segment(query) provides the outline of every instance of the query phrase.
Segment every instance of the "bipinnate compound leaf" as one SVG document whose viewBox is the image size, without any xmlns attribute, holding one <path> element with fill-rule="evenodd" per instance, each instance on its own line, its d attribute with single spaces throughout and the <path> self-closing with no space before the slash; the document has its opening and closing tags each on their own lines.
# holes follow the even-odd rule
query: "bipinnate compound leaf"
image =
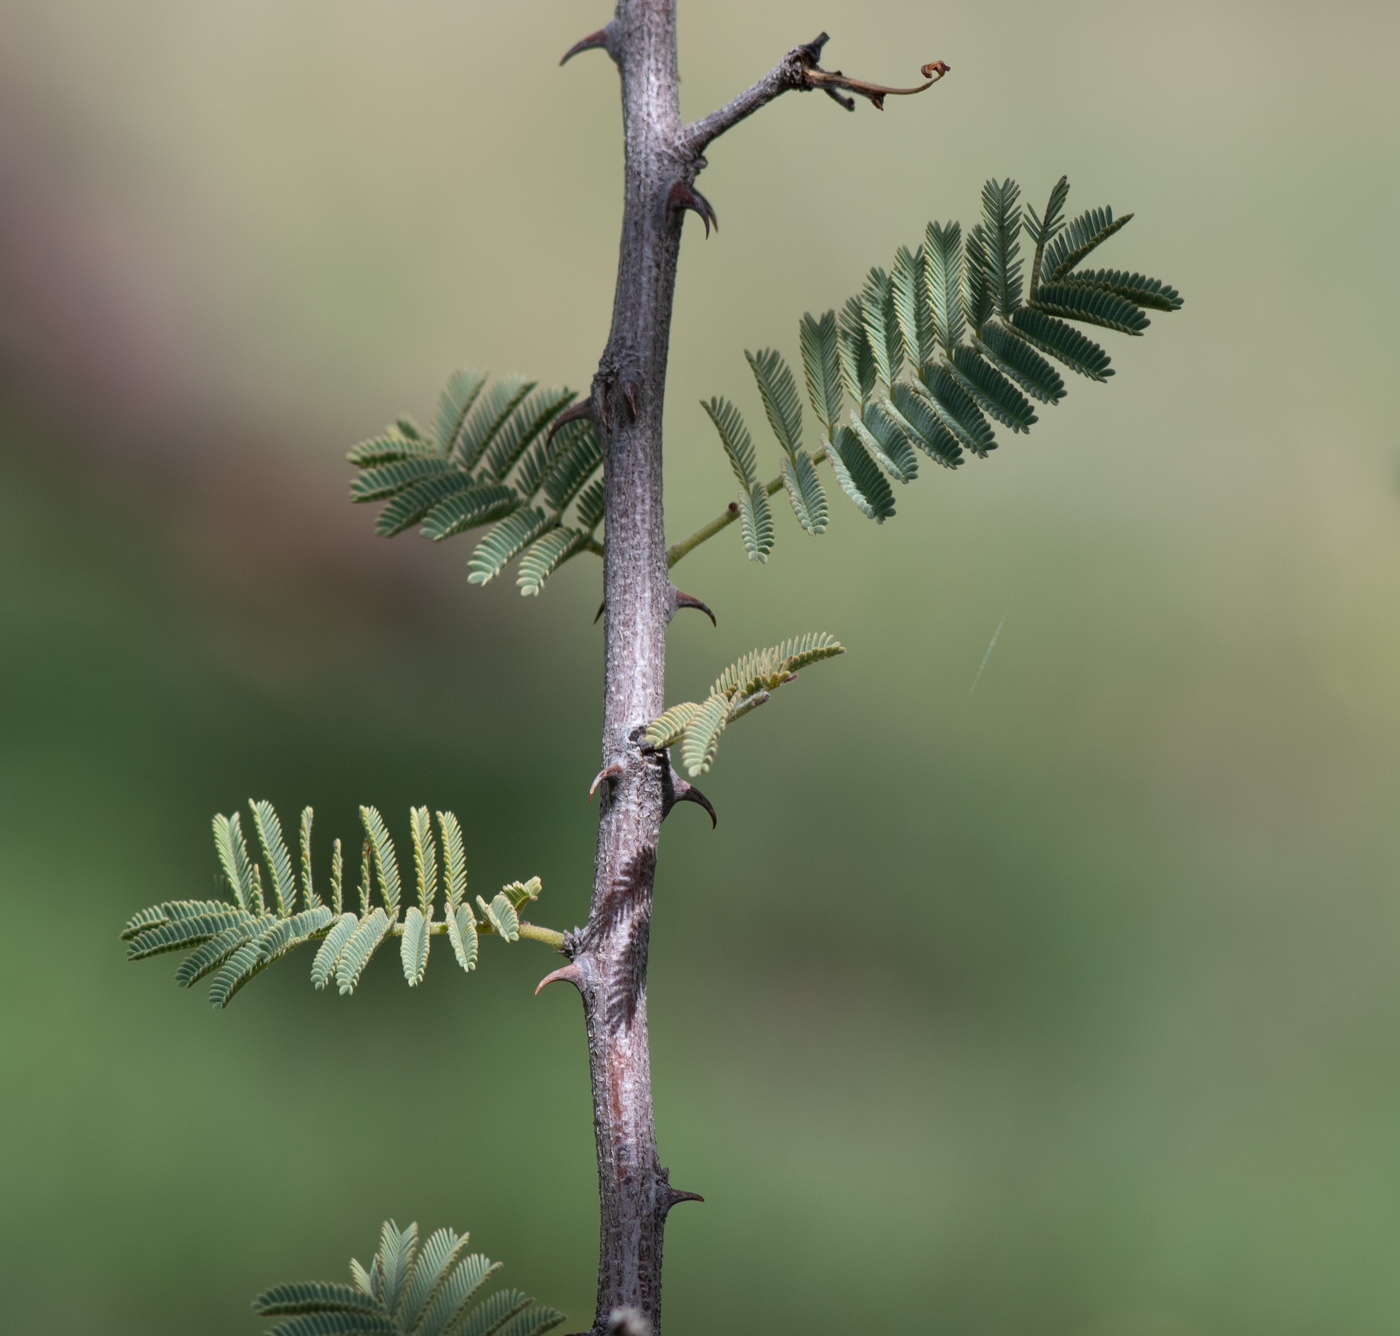
<svg viewBox="0 0 1400 1336">
<path fill-rule="evenodd" d="M 800 668 L 843 653 L 845 648 L 827 633 L 814 633 L 788 640 L 777 646 L 750 652 L 724 670 L 704 701 L 678 703 L 649 725 L 647 743 L 659 749 L 680 742 L 684 766 L 694 776 L 705 772 L 713 763 L 719 739 L 727 725 L 768 700 L 771 692 L 795 678 Z"/>
<path fill-rule="evenodd" d="M 276 811 L 264 800 L 249 801 L 280 912 L 251 913 L 239 903 L 221 900 L 164 901 L 133 914 L 120 930 L 131 960 L 177 951 L 187 952 L 176 972 L 176 981 L 185 988 L 212 974 L 210 1001 L 222 1009 L 258 974 L 301 945 L 316 943 L 310 979 L 318 991 L 334 980 L 341 994 L 353 993 L 374 954 L 389 937 L 399 937 L 399 956 L 410 987 L 422 982 L 428 965 L 432 936 L 446 932 L 459 965 L 470 972 L 478 962 L 478 924 L 465 900 L 467 878 L 462 830 L 453 812 L 438 812 L 436 825 L 442 840 L 442 864 L 430 811 L 425 805 L 409 809 L 409 833 L 413 844 L 416 900 L 399 919 L 398 908 L 402 891 L 393 840 L 377 808 L 361 808 L 365 831 L 360 913 L 340 911 L 343 897 L 340 840 L 334 841 L 330 905 L 315 894 L 311 844 L 312 811 L 306 807 L 300 824 L 302 909 L 295 906 L 297 886 Z M 558 943 L 563 935 L 523 922 L 522 912 L 542 894 L 539 877 L 509 882 L 488 906 L 479 900 L 486 922 L 479 930 L 515 942 L 527 926 L 535 939 Z M 263 874 L 241 843 L 237 819 L 221 817 L 213 824 L 218 860 L 257 892 Z M 444 921 L 435 918 L 440 868 L 446 902 Z M 382 903 L 374 903 L 376 883 Z"/>
</svg>

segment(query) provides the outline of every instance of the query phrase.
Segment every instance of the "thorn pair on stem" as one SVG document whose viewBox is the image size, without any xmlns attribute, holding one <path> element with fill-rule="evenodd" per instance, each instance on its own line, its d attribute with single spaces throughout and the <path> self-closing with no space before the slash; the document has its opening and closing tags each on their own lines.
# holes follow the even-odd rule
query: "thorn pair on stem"
<svg viewBox="0 0 1400 1336">
<path fill-rule="evenodd" d="M 663 752 L 663 820 L 677 802 L 690 802 L 702 806 L 711 817 L 713 829 L 717 827 L 717 814 L 712 804 L 699 789 L 676 776 L 669 760 L 669 755 Z M 590 803 L 600 784 L 616 782 L 625 772 L 621 763 L 612 763 L 600 770 L 593 780 L 588 793 Z"/>
<path fill-rule="evenodd" d="M 703 612 L 711 621 L 713 626 L 717 626 L 717 621 L 714 613 L 704 602 L 684 592 L 677 589 L 672 584 L 671 589 L 673 605 L 671 615 L 681 608 L 694 608 Z M 605 601 L 600 606 L 593 620 L 595 625 L 601 617 L 606 607 Z"/>
<path fill-rule="evenodd" d="M 708 239 L 712 222 L 717 232 L 719 223 L 714 208 L 704 196 L 682 180 L 677 179 L 671 186 L 668 192 L 666 202 L 668 213 L 682 213 L 687 209 L 697 212 L 704 222 L 706 239 Z"/>
</svg>

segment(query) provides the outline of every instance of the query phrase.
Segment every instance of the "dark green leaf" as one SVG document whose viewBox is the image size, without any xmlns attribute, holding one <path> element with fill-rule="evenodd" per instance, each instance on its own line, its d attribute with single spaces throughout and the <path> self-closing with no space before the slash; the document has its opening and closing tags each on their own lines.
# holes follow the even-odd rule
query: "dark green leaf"
<svg viewBox="0 0 1400 1336">
<path fill-rule="evenodd" d="M 873 390 L 877 379 L 876 364 L 865 332 L 863 308 L 859 298 L 853 297 L 847 300 L 840 316 L 838 338 L 842 378 L 845 391 L 858 404 L 864 404 Z"/>
<path fill-rule="evenodd" d="M 1025 432 L 1038 420 L 1031 404 L 1009 380 L 971 348 L 961 346 L 956 348 L 946 368 L 966 393 L 970 395 L 980 408 L 1015 431 Z"/>
<path fill-rule="evenodd" d="M 1159 280 L 1139 274 L 1116 270 L 1100 269 L 1088 271 L 1076 270 L 1066 282 L 1103 288 L 1137 306 L 1168 312 L 1179 310 L 1184 302 L 1175 289 Z"/>
<path fill-rule="evenodd" d="M 502 482 L 524 452 L 540 434 L 575 397 L 574 393 L 566 388 L 540 390 L 531 395 L 517 407 L 494 437 L 486 454 L 483 474 L 491 480 Z"/>
<path fill-rule="evenodd" d="M 442 474 L 425 479 L 392 498 L 379 514 L 375 527 L 376 535 L 385 537 L 394 536 L 422 520 L 434 506 L 448 497 L 476 486 L 472 475 L 457 469 L 452 469 Z"/>
<path fill-rule="evenodd" d="M 888 388 L 900 372 L 903 360 L 903 340 L 900 333 L 894 298 L 893 282 L 883 269 L 873 268 L 868 275 L 862 297 L 862 313 L 867 337 L 874 356 L 878 377 Z"/>
<path fill-rule="evenodd" d="M 1019 338 L 994 321 L 984 327 L 977 347 L 989 361 L 1034 397 L 1048 404 L 1056 404 L 1065 394 L 1064 382 L 1053 366 Z"/>
<path fill-rule="evenodd" d="M 1094 380 L 1103 381 L 1113 374 L 1108 356 L 1101 347 L 1064 322 L 1035 310 L 1022 308 L 1013 313 L 1009 327 L 1018 336 L 1080 374 Z"/>
<path fill-rule="evenodd" d="M 701 403 L 714 425 L 733 471 L 743 487 L 748 490 L 757 480 L 756 454 L 750 434 L 738 409 L 724 397 L 715 397 Z"/>
<path fill-rule="evenodd" d="M 351 500 L 360 503 L 390 497 L 422 479 L 444 474 L 454 467 L 446 460 L 434 455 L 410 458 L 366 470 L 353 480 L 351 486 Z"/>
<path fill-rule="evenodd" d="M 800 323 L 800 342 L 809 401 L 828 438 L 834 430 L 843 408 L 843 397 L 836 314 L 833 310 L 825 313 L 818 322 L 807 312 Z M 747 488 L 755 479 L 740 479 Z"/>
<path fill-rule="evenodd" d="M 842 426 L 836 432 L 828 456 L 841 488 L 862 513 L 880 523 L 895 514 L 893 494 L 888 482 L 866 450 L 858 436 L 850 427 Z"/>
<path fill-rule="evenodd" d="M 1139 336 L 1151 322 L 1137 306 L 1105 287 L 1071 282 L 1043 284 L 1037 290 L 1033 306 L 1044 313 Z"/>
<path fill-rule="evenodd" d="M 769 422 L 780 443 L 789 456 L 794 456 L 802 445 L 802 429 L 801 406 L 792 373 L 780 353 L 772 349 L 764 349 L 757 354 L 745 353 L 757 383 Z"/>
<path fill-rule="evenodd" d="M 929 395 L 928 401 L 946 428 L 969 450 L 983 457 L 997 446 L 995 435 L 971 397 L 963 390 L 945 367 L 932 365 L 925 367 L 921 379 Z"/>
<path fill-rule="evenodd" d="M 906 484 L 917 476 L 918 464 L 917 455 L 903 432 L 878 404 L 872 403 L 867 406 L 863 418 L 852 419 L 852 426 L 868 451 L 896 480 Z"/>
<path fill-rule="evenodd" d="M 1022 280 L 1019 253 L 1019 236 L 1021 229 L 1019 202 L 1020 190 L 1016 182 L 1008 178 L 1004 181 L 989 180 L 984 186 L 982 194 L 986 265 L 993 307 L 1004 318 L 1021 303 Z"/>
<path fill-rule="evenodd" d="M 513 488 L 502 484 L 491 484 L 455 493 L 434 506 L 425 518 L 422 530 L 423 536 L 440 541 L 475 527 L 501 519 L 519 507 L 520 500 Z"/>
<path fill-rule="evenodd" d="M 957 468 L 963 462 L 963 450 L 958 438 L 946 428 L 931 407 L 927 398 L 917 393 L 907 385 L 899 383 L 893 389 L 887 411 L 912 445 L 918 447 L 938 463 L 948 468 Z"/>
<path fill-rule="evenodd" d="M 486 535 L 478 545 L 468 563 L 468 582 L 476 584 L 484 584 L 495 578 L 516 555 L 553 523 L 543 510 L 530 508 L 518 511 L 502 521 Z"/>
<path fill-rule="evenodd" d="M 960 225 L 955 221 L 944 225 L 930 223 L 927 227 L 923 251 L 925 259 L 924 273 L 936 337 L 947 353 L 962 340 L 965 327 L 961 296 L 962 276 L 962 237 Z"/>
<path fill-rule="evenodd" d="M 1046 245 L 1042 266 L 1042 277 L 1045 282 L 1054 283 L 1065 277 L 1090 253 L 1129 222 L 1134 215 L 1125 215 L 1115 220 L 1111 207 L 1091 209 L 1075 219 Z"/>
<path fill-rule="evenodd" d="M 444 457 L 450 455 L 459 440 L 464 422 L 486 381 L 486 374 L 461 367 L 451 375 L 441 395 L 435 419 L 435 433 L 438 451 Z"/>
</svg>

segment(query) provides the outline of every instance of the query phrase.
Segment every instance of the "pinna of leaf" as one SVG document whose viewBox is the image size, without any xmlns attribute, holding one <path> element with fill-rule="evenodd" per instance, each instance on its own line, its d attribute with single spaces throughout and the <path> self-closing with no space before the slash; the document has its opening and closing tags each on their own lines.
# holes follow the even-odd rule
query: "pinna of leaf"
<svg viewBox="0 0 1400 1336">
<path fill-rule="evenodd" d="M 442 906 L 438 907 L 438 847 L 427 807 L 410 810 L 417 901 L 400 913 L 402 885 L 394 843 L 376 807 L 360 808 L 364 831 L 356 907 L 346 903 L 340 840 L 334 841 L 327 899 L 315 889 L 311 855 L 312 808 L 303 810 L 300 827 L 301 875 L 298 881 L 275 810 L 267 801 L 249 801 L 252 822 L 263 863 L 249 853 L 238 812 L 213 818 L 215 845 L 232 900 L 179 900 L 154 905 L 135 914 L 121 930 L 131 961 L 176 951 L 189 951 L 176 972 L 177 983 L 187 988 L 211 974 L 210 1002 L 220 1010 L 257 974 L 301 944 L 320 942 L 311 967 L 311 981 L 318 990 L 334 981 L 340 994 L 353 993 L 373 955 L 388 938 L 399 937 L 401 966 L 410 987 L 423 982 L 432 936 L 447 936 L 457 963 L 468 973 L 476 968 L 481 936 L 495 936 L 506 942 L 534 939 L 559 951 L 565 934 L 524 920 L 522 910 L 541 895 L 539 877 L 507 884 L 490 902 L 477 895 L 474 909 L 466 898 L 467 874 L 461 827 L 452 811 L 436 813 L 442 844 Z"/>
</svg>

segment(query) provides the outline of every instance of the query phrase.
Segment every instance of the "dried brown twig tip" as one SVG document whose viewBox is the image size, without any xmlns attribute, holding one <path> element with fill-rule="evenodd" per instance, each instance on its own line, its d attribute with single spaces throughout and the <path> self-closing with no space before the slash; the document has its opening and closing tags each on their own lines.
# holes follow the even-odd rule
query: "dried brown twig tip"
<svg viewBox="0 0 1400 1336">
<path fill-rule="evenodd" d="M 606 49 L 611 56 L 612 52 L 610 43 L 612 25 L 610 24 L 582 38 L 577 42 L 564 54 L 559 63 L 561 67 L 577 54 L 590 49 Z"/>
<path fill-rule="evenodd" d="M 704 196 L 681 180 L 677 180 L 671 185 L 667 197 L 667 211 L 682 212 L 687 209 L 693 210 L 701 216 L 705 226 L 705 234 L 708 239 L 711 223 L 718 230 L 717 216 L 712 206 Z"/>
<path fill-rule="evenodd" d="M 563 981 L 571 983 L 582 993 L 584 985 L 582 973 L 577 963 L 571 963 L 550 973 L 541 980 L 535 990 L 536 997 L 550 982 Z"/>
<path fill-rule="evenodd" d="M 552 443 L 553 437 L 560 428 L 569 422 L 584 419 L 592 419 L 594 415 L 591 399 L 584 399 L 566 410 L 555 418 L 546 437 L 546 446 Z"/>
<path fill-rule="evenodd" d="M 813 64 L 806 66 L 803 71 L 804 87 L 819 88 L 844 106 L 848 110 L 854 110 L 854 99 L 841 96 L 836 90 L 845 90 L 866 98 L 878 110 L 882 110 L 885 97 L 893 95 L 906 96 L 921 93 L 940 80 L 951 69 L 945 62 L 938 60 L 920 67 L 926 82 L 916 86 L 901 88 L 880 85 L 846 76 L 842 71 L 825 71 Z"/>
</svg>

